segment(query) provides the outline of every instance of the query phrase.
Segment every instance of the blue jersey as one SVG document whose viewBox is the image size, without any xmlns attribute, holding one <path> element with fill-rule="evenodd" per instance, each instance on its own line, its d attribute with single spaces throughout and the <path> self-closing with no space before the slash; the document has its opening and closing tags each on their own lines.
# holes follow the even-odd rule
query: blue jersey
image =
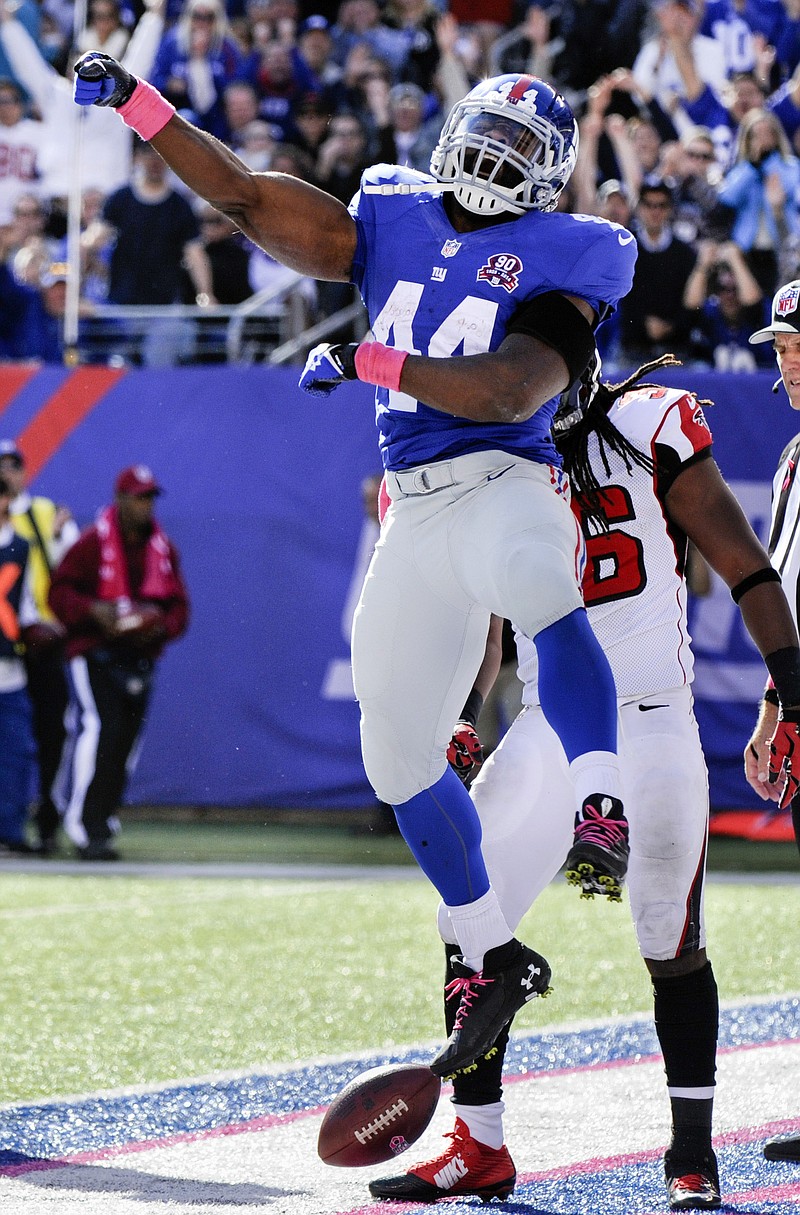
<svg viewBox="0 0 800 1215">
<path fill-rule="evenodd" d="M 602 315 L 631 289 L 636 252 L 634 235 L 619 226 L 597 217 L 530 211 L 518 218 L 468 233 L 457 233 L 446 216 L 441 191 L 433 179 L 409 169 L 380 165 L 368 168 L 349 210 L 357 222 L 358 242 L 352 275 L 366 305 L 374 337 L 388 346 L 433 358 L 494 352 L 504 340 L 510 319 L 523 303 L 554 289 L 582 298 Z M 384 466 L 394 471 L 474 451 L 499 449 L 537 462 L 561 464 L 549 432 L 558 397 L 538 409 L 528 421 L 514 423 L 484 423 L 451 416 L 401 392 L 377 388 L 377 425 Z M 415 193 L 370 193 L 367 187 L 400 182 L 423 188 L 428 181 L 431 187 Z"/>
</svg>

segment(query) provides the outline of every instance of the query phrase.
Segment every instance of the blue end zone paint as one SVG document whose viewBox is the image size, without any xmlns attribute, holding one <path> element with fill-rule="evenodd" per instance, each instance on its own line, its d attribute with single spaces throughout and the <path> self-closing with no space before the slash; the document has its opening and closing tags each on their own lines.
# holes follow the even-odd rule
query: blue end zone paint
<svg viewBox="0 0 800 1215">
<path fill-rule="evenodd" d="M 0 1119 L 0 1171 L 17 1172 L 21 1166 L 83 1153 L 97 1153 L 143 1142 L 156 1143 L 176 1137 L 199 1135 L 272 1117 L 289 1117 L 325 1107 L 348 1081 L 370 1067 L 386 1064 L 425 1061 L 419 1049 L 330 1064 L 297 1068 L 278 1073 L 163 1088 L 156 1091 L 5 1108 Z M 650 1023 L 631 1019 L 600 1027 L 513 1037 L 507 1057 L 507 1076 L 589 1067 L 657 1055 L 658 1045 Z M 800 999 L 786 999 L 722 1010 L 720 1045 L 721 1049 L 800 1039 Z M 557 1212 L 571 1208 L 544 1204 L 543 1210 Z M 524 1209 L 532 1215 L 539 1209 L 536 1203 Z"/>
<path fill-rule="evenodd" d="M 668 1210 L 660 1154 L 653 1153 L 629 1163 L 605 1168 L 600 1162 L 595 1172 L 544 1178 L 523 1178 L 518 1183 L 511 1202 L 500 1208 L 508 1215 L 523 1210 L 529 1215 L 576 1215 L 576 1211 L 601 1215 L 660 1215 Z M 757 1210 L 760 1215 L 796 1215 L 800 1198 L 800 1176 L 796 1166 L 769 1166 L 769 1183 L 753 1190 L 754 1158 L 761 1156 L 761 1143 L 748 1143 L 718 1150 L 717 1155 L 724 1186 L 723 1212 L 736 1212 L 740 1215 L 750 1215 Z M 470 1210 L 465 1201 L 448 1205 L 448 1211 Z"/>
</svg>

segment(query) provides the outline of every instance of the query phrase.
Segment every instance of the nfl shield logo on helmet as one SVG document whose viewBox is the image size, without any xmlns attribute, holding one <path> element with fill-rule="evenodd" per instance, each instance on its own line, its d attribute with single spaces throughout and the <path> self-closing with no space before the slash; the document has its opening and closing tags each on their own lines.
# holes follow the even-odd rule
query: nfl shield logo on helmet
<svg viewBox="0 0 800 1215">
<path fill-rule="evenodd" d="M 800 297 L 800 287 L 796 286 L 792 286 L 780 293 L 775 305 L 775 317 L 785 316 L 796 311 Z"/>
</svg>

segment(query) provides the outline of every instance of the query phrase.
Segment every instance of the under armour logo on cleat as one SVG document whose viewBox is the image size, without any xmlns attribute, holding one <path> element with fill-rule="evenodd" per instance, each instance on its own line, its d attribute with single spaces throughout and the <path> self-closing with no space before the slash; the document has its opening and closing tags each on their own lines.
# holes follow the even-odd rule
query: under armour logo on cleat
<svg viewBox="0 0 800 1215">
<path fill-rule="evenodd" d="M 534 981 L 534 976 L 539 976 L 541 973 L 541 969 L 530 964 L 528 968 L 529 974 L 521 979 L 521 985 L 530 991 L 535 986 Z"/>
</svg>

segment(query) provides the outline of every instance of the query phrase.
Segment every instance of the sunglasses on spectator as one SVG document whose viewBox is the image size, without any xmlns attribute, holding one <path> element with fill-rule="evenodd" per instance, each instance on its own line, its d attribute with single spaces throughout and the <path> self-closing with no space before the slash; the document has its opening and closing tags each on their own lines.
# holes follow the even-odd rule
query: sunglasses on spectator
<svg viewBox="0 0 800 1215">
<path fill-rule="evenodd" d="M 191 19 L 194 20 L 204 22 L 211 22 L 215 21 L 215 15 L 213 12 L 206 10 L 196 10 L 191 15 Z"/>
<path fill-rule="evenodd" d="M 686 153 L 689 157 L 709 162 L 714 160 L 715 156 L 713 152 L 699 150 L 697 149 L 687 149 Z"/>
</svg>

